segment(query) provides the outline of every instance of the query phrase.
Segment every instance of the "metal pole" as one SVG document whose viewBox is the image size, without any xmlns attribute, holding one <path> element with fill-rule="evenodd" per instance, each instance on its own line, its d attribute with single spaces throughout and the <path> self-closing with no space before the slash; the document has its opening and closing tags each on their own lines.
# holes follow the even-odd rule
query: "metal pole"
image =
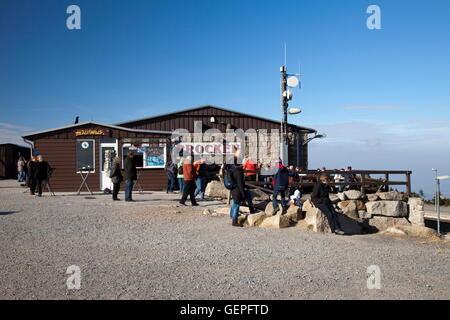
<svg viewBox="0 0 450 320">
<path fill-rule="evenodd" d="M 440 180 L 436 178 L 437 184 L 437 194 L 436 198 L 437 204 L 437 231 L 439 235 L 440 233 Z"/>
</svg>

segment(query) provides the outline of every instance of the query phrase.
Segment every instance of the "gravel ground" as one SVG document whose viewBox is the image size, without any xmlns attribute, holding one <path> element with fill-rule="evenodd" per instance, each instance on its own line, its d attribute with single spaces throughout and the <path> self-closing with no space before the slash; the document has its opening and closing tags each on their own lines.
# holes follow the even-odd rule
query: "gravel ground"
<svg viewBox="0 0 450 320">
<path fill-rule="evenodd" d="M 38 198 L 27 195 L 14 181 L 2 180 L 0 184 L 0 299 L 262 299 L 450 299 L 450 244 L 446 242 L 435 242 L 414 238 L 399 238 L 383 235 L 339 236 L 315 233 L 294 228 L 279 230 L 231 227 L 229 218 L 205 216 L 201 214 L 205 207 L 214 207 L 221 204 L 213 201 L 201 202 L 201 208 L 177 207 L 178 196 L 157 192 L 135 195 L 136 203 L 112 202 L 109 196 L 95 195 L 93 199 L 68 194 Z M 69 291 L 66 286 L 66 268 L 75 264 L 81 268 L 81 289 Z M 381 270 L 381 290 L 367 290 L 367 267 L 371 265 L 378 265 Z"/>
</svg>

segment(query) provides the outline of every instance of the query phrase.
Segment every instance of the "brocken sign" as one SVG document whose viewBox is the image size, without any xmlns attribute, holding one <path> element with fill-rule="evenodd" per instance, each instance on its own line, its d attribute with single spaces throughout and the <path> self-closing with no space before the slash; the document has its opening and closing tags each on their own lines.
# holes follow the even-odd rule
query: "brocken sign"
<svg viewBox="0 0 450 320">
<path fill-rule="evenodd" d="M 105 131 L 100 129 L 79 129 L 81 130 L 76 130 L 75 133 L 76 136 L 96 135 L 105 135 Z"/>
</svg>

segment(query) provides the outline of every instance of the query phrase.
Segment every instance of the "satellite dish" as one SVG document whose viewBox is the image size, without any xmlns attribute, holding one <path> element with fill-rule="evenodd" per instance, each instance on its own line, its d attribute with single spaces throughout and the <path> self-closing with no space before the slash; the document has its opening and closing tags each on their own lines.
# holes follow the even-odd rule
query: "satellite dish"
<svg viewBox="0 0 450 320">
<path fill-rule="evenodd" d="M 293 96 L 292 92 L 289 90 L 283 92 L 283 96 L 288 100 L 291 100 Z"/>
<path fill-rule="evenodd" d="M 300 108 L 290 108 L 288 111 L 289 114 L 298 114 L 302 112 Z"/>
<path fill-rule="evenodd" d="M 296 77 L 294 76 L 292 76 L 287 79 L 287 85 L 292 88 L 300 86 L 299 85 L 299 79 Z"/>
</svg>

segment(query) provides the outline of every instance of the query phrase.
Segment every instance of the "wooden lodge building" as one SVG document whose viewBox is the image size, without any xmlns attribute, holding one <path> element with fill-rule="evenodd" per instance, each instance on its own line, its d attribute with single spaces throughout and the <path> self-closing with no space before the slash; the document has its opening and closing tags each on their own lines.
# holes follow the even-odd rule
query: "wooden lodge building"
<svg viewBox="0 0 450 320">
<path fill-rule="evenodd" d="M 33 143 L 34 147 L 54 169 L 50 182 L 53 191 L 77 191 L 81 183 L 80 172 L 89 172 L 88 185 L 92 191 L 96 191 L 111 187 L 109 176 L 109 170 L 112 158 L 116 155 L 123 159 L 127 152 L 131 150 L 135 152 L 135 158 L 139 176 L 138 181 L 143 190 L 162 190 L 166 188 L 167 178 L 163 168 L 170 157 L 171 135 L 174 130 L 181 128 L 187 129 L 191 133 L 194 129 L 194 121 L 201 121 L 203 132 L 211 127 L 225 132 L 226 128 L 248 130 L 248 129 L 263 130 L 280 129 L 280 122 L 270 119 L 212 106 L 200 107 L 112 125 L 89 121 L 52 129 L 26 134 L 23 138 Z M 303 144 L 309 135 L 317 130 L 289 124 L 289 163 L 306 169 L 308 164 L 307 144 Z"/>
</svg>

